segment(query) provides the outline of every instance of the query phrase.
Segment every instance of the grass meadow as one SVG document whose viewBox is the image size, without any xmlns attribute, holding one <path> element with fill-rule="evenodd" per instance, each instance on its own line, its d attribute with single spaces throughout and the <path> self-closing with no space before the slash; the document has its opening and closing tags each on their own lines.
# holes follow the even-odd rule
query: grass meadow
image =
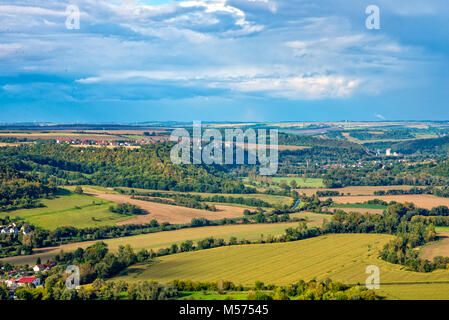
<svg viewBox="0 0 449 320">
<path fill-rule="evenodd" d="M 65 226 L 72 226 L 78 228 L 82 228 L 98 226 L 115 225 L 117 222 L 132 218 L 134 216 L 126 216 L 111 212 L 107 209 L 114 203 L 82 194 L 77 194 L 71 191 L 66 190 L 61 192 L 53 199 L 44 199 L 40 201 L 45 205 L 43 207 L 0 212 L 0 216 L 20 217 L 31 224 L 50 230 L 54 230 L 58 227 Z"/>
<path fill-rule="evenodd" d="M 352 203 L 346 204 L 338 203 L 334 203 L 329 207 L 336 208 L 351 208 L 370 209 L 381 209 L 383 210 L 387 208 L 387 206 L 378 204 L 358 203 Z"/>
<path fill-rule="evenodd" d="M 324 188 L 323 179 L 319 178 L 308 178 L 304 180 L 303 177 L 273 177 L 272 180 L 273 182 L 280 183 L 284 180 L 289 186 L 292 180 L 296 181 L 297 187 L 300 188 Z"/>
<path fill-rule="evenodd" d="M 323 188 L 325 187 L 323 181 L 323 179 L 319 178 L 309 178 L 305 179 L 302 177 L 273 177 L 272 176 L 271 181 L 275 183 L 280 183 L 283 181 L 290 185 L 291 181 L 295 180 L 297 185 L 297 188 Z M 245 183 L 249 183 L 249 179 L 244 177 L 243 182 Z M 260 184 L 256 181 L 252 181 L 258 185 Z"/>
</svg>

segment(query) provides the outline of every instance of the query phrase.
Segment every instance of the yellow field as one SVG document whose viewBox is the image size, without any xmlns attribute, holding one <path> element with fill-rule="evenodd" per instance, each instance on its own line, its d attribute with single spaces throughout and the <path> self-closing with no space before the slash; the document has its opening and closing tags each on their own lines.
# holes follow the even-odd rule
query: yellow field
<svg viewBox="0 0 449 320">
<path fill-rule="evenodd" d="M 258 240 L 263 233 L 265 237 L 270 234 L 274 236 L 281 235 L 287 228 L 297 226 L 297 222 L 295 223 L 264 224 L 232 225 L 182 229 L 174 231 L 161 232 L 113 239 L 103 240 L 108 245 L 111 250 L 116 250 L 119 246 L 128 244 L 132 246 L 136 251 L 143 248 L 156 250 L 160 248 L 165 248 L 174 243 L 180 243 L 186 240 L 198 241 L 211 236 L 228 240 L 233 236 L 239 239 Z M 19 265 L 33 264 L 39 256 L 43 262 L 52 258 L 62 250 L 66 252 L 75 250 L 79 247 L 84 248 L 93 244 L 95 241 L 81 242 L 63 245 L 56 247 L 36 249 L 35 254 L 28 256 L 20 256 L 1 259 L 1 261 Z"/>
<path fill-rule="evenodd" d="M 40 137 L 49 137 L 56 136 L 61 137 L 61 136 L 65 137 L 65 136 L 69 137 L 76 136 L 96 136 L 108 138 L 111 136 L 99 133 L 94 134 L 78 133 L 66 132 L 62 133 L 57 131 L 53 132 L 0 132 L 0 136 L 13 137 L 27 137 L 31 136 Z"/>
<path fill-rule="evenodd" d="M 302 211 L 303 212 L 298 212 L 291 214 L 290 215 L 291 218 L 298 218 L 305 219 L 308 221 L 308 225 L 313 226 L 321 226 L 323 222 L 324 219 L 327 219 L 329 222 L 333 216 L 329 214 L 322 214 L 306 212 Z"/>
<path fill-rule="evenodd" d="M 244 284 L 252 284 L 257 280 L 275 284 L 289 284 L 300 279 L 309 280 L 313 278 L 322 279 L 329 277 L 336 280 L 352 284 L 365 283 L 367 276 L 365 272 L 367 266 L 376 265 L 380 268 L 381 282 L 390 283 L 416 283 L 445 281 L 449 282 L 449 271 L 440 270 L 429 273 L 421 273 L 405 271 L 403 267 L 385 262 L 378 258 L 379 249 L 394 237 L 387 235 L 365 234 L 334 234 L 293 242 L 284 243 L 232 246 L 178 254 L 159 258 L 154 262 L 144 265 L 138 265 L 130 268 L 128 274 L 120 277 L 129 281 L 147 279 L 152 279 L 165 282 L 175 279 L 206 280 L 212 281 L 222 279 Z"/>
<path fill-rule="evenodd" d="M 380 295 L 389 298 L 387 299 L 402 300 L 449 300 L 449 283 L 430 283 L 426 284 L 403 284 L 385 285 L 381 285 L 380 291 L 376 292 Z"/>
<path fill-rule="evenodd" d="M 263 281 L 267 284 L 274 284 L 283 285 L 290 284 L 300 279 L 309 280 L 314 278 L 319 279 L 329 278 L 351 284 L 364 284 L 368 276 L 365 272 L 367 266 L 374 265 L 379 266 L 381 287 L 378 293 L 388 298 L 441 299 L 449 299 L 449 270 L 438 270 L 431 273 L 422 273 L 407 271 L 401 266 L 388 263 L 378 259 L 378 250 L 394 237 L 387 235 L 365 234 L 334 234 L 294 242 L 282 243 L 234 246 L 218 248 L 193 252 L 182 253 L 158 258 L 153 262 L 133 266 L 125 273 L 115 278 L 132 282 L 149 279 L 166 282 L 176 279 L 187 279 L 201 281 L 231 280 L 236 283 L 247 285 L 253 285 L 256 280 Z M 434 290 L 447 290 L 443 292 Z"/>
</svg>

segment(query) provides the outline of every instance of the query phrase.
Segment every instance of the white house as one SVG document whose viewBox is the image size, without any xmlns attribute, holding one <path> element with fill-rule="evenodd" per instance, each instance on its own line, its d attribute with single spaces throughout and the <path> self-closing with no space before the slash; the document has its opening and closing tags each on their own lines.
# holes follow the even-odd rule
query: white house
<svg viewBox="0 0 449 320">
<path fill-rule="evenodd" d="M 1 234 L 16 234 L 18 233 L 18 229 L 15 227 L 9 227 L 5 228 L 1 230 Z"/>
<path fill-rule="evenodd" d="M 39 265 L 35 265 L 33 268 L 33 271 L 36 272 L 41 272 L 48 269 L 44 264 L 37 264 Z"/>
<path fill-rule="evenodd" d="M 15 290 L 18 287 L 17 280 L 13 279 L 10 279 L 5 281 L 7 288 L 11 290 Z"/>
<path fill-rule="evenodd" d="M 38 272 L 40 272 L 48 270 L 52 268 L 55 264 L 55 262 L 53 261 L 50 262 L 45 264 L 38 264 L 33 267 L 33 271 Z"/>
</svg>

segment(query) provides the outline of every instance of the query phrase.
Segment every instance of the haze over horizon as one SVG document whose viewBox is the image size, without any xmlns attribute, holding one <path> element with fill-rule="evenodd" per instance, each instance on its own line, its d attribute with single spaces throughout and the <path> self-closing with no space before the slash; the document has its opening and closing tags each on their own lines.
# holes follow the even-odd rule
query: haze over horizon
<svg viewBox="0 0 449 320">
<path fill-rule="evenodd" d="M 54 0 L 0 0 L 0 122 L 104 123 L 108 122 L 127 123 L 150 121 L 250 121 L 267 122 L 290 121 L 333 121 L 436 120 L 449 119 L 449 84 L 447 75 L 449 70 L 449 7 L 444 0 L 377 1 L 323 0 L 319 4 L 311 0 L 202 0 L 182 1 L 160 0 L 121 0 L 115 1 L 87 0 L 58 1 Z M 380 30 L 368 30 L 365 25 L 366 7 L 373 4 L 380 8 Z M 78 6 L 81 13 L 79 30 L 66 29 L 66 9 L 69 4 Z"/>
</svg>

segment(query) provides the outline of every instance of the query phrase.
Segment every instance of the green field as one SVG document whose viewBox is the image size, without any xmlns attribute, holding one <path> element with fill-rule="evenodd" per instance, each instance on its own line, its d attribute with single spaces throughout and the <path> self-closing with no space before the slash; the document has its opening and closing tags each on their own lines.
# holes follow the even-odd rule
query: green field
<svg viewBox="0 0 449 320">
<path fill-rule="evenodd" d="M 289 223 L 266 224 L 229 225 L 195 228 L 189 228 L 172 231 L 162 232 L 119 238 L 103 240 L 112 251 L 116 250 L 119 246 L 129 244 L 137 251 L 141 249 L 151 249 L 155 250 L 168 247 L 174 243 L 179 244 L 186 240 L 198 241 L 209 237 L 222 238 L 226 240 L 234 236 L 238 239 L 259 240 L 262 235 L 265 237 L 270 234 L 274 236 L 280 235 L 284 233 L 285 229 L 297 226 L 299 222 L 291 222 Z M 73 243 L 51 248 L 36 249 L 35 254 L 27 256 L 18 256 L 1 259 L 1 261 L 16 265 L 33 264 L 39 256 L 43 262 L 52 258 L 62 250 L 66 252 L 74 251 L 79 247 L 85 248 L 96 242 L 91 241 L 83 242 Z"/>
<path fill-rule="evenodd" d="M 387 208 L 387 206 L 376 204 L 358 203 L 354 203 L 342 204 L 334 203 L 329 207 L 336 208 L 351 208 L 370 209 L 379 209 L 383 210 Z"/>
<path fill-rule="evenodd" d="M 31 224 L 41 227 L 45 229 L 52 230 L 62 226 L 72 226 L 77 228 L 81 228 L 110 225 L 115 225 L 117 222 L 132 218 L 134 216 L 125 216 L 115 213 L 110 212 L 108 209 L 112 202 L 96 198 L 87 195 L 77 194 L 66 190 L 61 192 L 53 199 L 45 199 L 41 200 L 45 207 L 0 212 L 0 216 L 20 217 Z"/>
<path fill-rule="evenodd" d="M 230 280 L 237 284 L 252 285 L 257 280 L 263 281 L 267 284 L 273 284 L 284 285 L 294 283 L 300 279 L 309 280 L 314 278 L 319 279 L 329 278 L 351 284 L 364 284 L 368 275 L 365 272 L 368 265 L 376 265 L 380 268 L 381 293 L 390 297 L 401 290 L 399 284 L 406 283 L 417 288 L 421 287 L 425 288 L 429 282 L 449 282 L 449 270 L 438 270 L 431 273 L 422 273 L 407 271 L 403 266 L 391 264 L 378 259 L 378 250 L 394 237 L 388 235 L 370 234 L 334 234 L 294 242 L 267 244 L 232 246 L 166 256 L 146 264 L 135 265 L 116 278 L 128 281 L 155 280 L 162 282 L 168 282 L 174 279 L 187 279 L 197 281 L 207 281 Z M 415 298 L 422 298 L 420 290 L 415 290 Z M 382 283 L 386 284 L 383 288 Z"/>
<path fill-rule="evenodd" d="M 284 180 L 289 186 L 291 182 L 291 181 L 295 180 L 297 185 L 297 188 L 324 188 L 323 179 L 317 178 L 308 178 L 305 180 L 301 177 L 273 177 L 272 180 L 273 182 L 280 183 Z"/>
<path fill-rule="evenodd" d="M 295 180 L 297 185 L 297 188 L 324 188 L 323 179 L 319 178 L 308 178 L 305 180 L 301 177 L 272 177 L 271 180 L 274 183 L 279 183 L 279 184 L 283 181 L 285 181 L 289 186 L 291 182 L 291 181 Z M 244 178 L 243 181 L 245 183 L 249 183 L 250 180 L 248 178 Z M 260 185 L 258 181 L 253 181 L 256 185 Z"/>
</svg>

